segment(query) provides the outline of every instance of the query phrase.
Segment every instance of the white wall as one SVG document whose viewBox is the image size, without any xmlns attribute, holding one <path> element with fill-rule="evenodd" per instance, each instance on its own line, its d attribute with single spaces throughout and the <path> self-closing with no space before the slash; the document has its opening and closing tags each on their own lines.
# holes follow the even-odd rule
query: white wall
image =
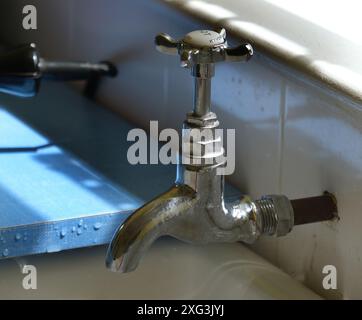
<svg viewBox="0 0 362 320">
<path fill-rule="evenodd" d="M 213 100 L 214 108 L 225 127 L 236 128 L 237 156 L 235 173 L 229 180 L 242 190 L 254 196 L 270 193 L 284 193 L 293 198 L 318 195 L 327 190 L 337 195 L 341 220 L 337 223 L 322 223 L 298 227 L 287 237 L 279 239 L 264 238 L 254 246 L 255 250 L 325 297 L 336 298 L 362 298 L 362 278 L 358 275 L 362 267 L 362 243 L 361 239 L 362 219 L 362 114 L 360 109 L 339 101 L 314 87 L 287 77 L 271 66 L 261 57 L 256 57 L 246 64 L 223 64 L 218 66 L 213 84 Z M 1 36 L 4 41 L 13 42 L 36 41 L 45 57 L 99 60 L 110 59 L 118 64 L 120 74 L 116 80 L 106 80 L 99 93 L 99 101 L 117 111 L 124 117 L 140 126 L 147 127 L 150 120 L 159 120 L 161 127 L 180 127 L 185 113 L 191 109 L 192 97 L 192 83 L 188 71 L 181 69 L 176 58 L 159 54 L 154 49 L 153 38 L 156 33 L 164 31 L 178 37 L 201 26 L 154 1 L 146 0 L 32 0 L 39 10 L 39 31 L 26 32 L 11 25 Z M 322 267 L 328 264 L 336 265 L 338 272 L 338 290 L 333 292 L 322 289 Z M 6 0 L 0 5 L 13 4 L 5 8 L 15 22 L 17 13 L 23 1 Z"/>
</svg>

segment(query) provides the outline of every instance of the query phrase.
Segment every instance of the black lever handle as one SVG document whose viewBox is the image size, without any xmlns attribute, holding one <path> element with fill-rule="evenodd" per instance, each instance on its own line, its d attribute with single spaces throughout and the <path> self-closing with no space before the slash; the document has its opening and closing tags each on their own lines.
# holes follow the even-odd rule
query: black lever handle
<svg viewBox="0 0 362 320">
<path fill-rule="evenodd" d="M 107 76 L 114 77 L 117 73 L 116 67 L 110 62 L 91 63 L 85 62 L 73 62 L 51 61 L 41 58 L 35 44 L 26 44 L 4 53 L 0 55 L 0 92 L 22 97 L 32 97 L 38 92 L 41 79 L 46 79 L 66 81 L 71 80 L 83 80 L 94 79 L 95 75 L 99 78 L 101 76 Z"/>
<path fill-rule="evenodd" d="M 34 96 L 38 90 L 39 86 L 40 72 L 38 67 L 39 61 L 39 56 L 34 44 L 30 44 L 21 46 L 6 52 L 0 55 L 0 92 L 1 92 L 24 97 Z"/>
</svg>

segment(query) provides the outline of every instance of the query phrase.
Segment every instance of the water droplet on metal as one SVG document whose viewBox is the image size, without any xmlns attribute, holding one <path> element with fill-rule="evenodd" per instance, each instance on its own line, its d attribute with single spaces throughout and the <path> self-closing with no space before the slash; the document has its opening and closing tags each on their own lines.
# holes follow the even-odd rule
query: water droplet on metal
<svg viewBox="0 0 362 320">
<path fill-rule="evenodd" d="M 98 222 L 96 223 L 95 223 L 93 227 L 95 229 L 93 230 L 98 230 L 102 227 L 102 223 Z"/>
<path fill-rule="evenodd" d="M 9 250 L 8 249 L 4 249 L 2 254 L 5 258 L 6 257 L 9 255 Z"/>
<path fill-rule="evenodd" d="M 60 237 L 63 238 L 66 236 L 67 232 L 66 228 L 62 228 L 61 232 L 60 233 Z"/>
</svg>

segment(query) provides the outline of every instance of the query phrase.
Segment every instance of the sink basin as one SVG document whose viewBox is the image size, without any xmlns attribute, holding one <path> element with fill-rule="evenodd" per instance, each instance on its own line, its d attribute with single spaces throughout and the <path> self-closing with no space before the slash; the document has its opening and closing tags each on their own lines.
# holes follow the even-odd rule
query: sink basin
<svg viewBox="0 0 362 320">
<path fill-rule="evenodd" d="M 94 247 L 61 252 L 44 255 L 37 255 L 19 259 L 0 260 L 0 299 L 111 299 L 320 299 L 320 297 L 286 274 L 263 259 L 241 244 L 216 244 L 204 246 L 192 246 L 170 238 L 164 238 L 156 242 L 147 254 L 136 271 L 127 274 L 113 273 L 105 268 L 104 261 L 106 250 L 105 246 Z M 37 290 L 25 290 L 22 286 L 22 282 L 25 275 L 20 271 L 23 264 L 34 265 L 37 269 Z"/>
</svg>

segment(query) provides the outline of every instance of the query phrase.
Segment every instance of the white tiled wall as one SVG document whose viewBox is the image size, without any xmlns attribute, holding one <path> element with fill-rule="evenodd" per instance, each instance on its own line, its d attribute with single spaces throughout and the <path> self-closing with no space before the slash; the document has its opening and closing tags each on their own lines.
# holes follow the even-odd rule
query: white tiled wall
<svg viewBox="0 0 362 320">
<path fill-rule="evenodd" d="M 362 298 L 362 279 L 359 274 L 362 269 L 362 151 L 362 110 L 340 101 L 314 87 L 285 76 L 258 56 L 246 64 L 223 64 L 217 66 L 216 77 L 213 83 L 213 105 L 224 127 L 235 128 L 237 149 L 236 170 L 230 181 L 244 191 L 256 197 L 262 194 L 282 192 L 293 198 L 318 195 L 327 190 L 335 193 L 338 200 L 341 220 L 337 223 L 323 223 L 297 227 L 289 236 L 279 239 L 264 238 L 254 246 L 255 250 L 325 297 L 336 298 Z M 157 2 L 146 0 L 89 0 L 45 1 L 33 0 L 39 8 L 39 31 L 28 33 L 19 29 L 1 35 L 4 40 L 22 42 L 31 40 L 38 41 L 42 54 L 54 58 L 64 58 L 97 60 L 110 59 L 117 63 L 120 72 L 117 79 L 105 81 L 98 95 L 99 101 L 117 111 L 124 117 L 143 127 L 147 127 L 150 120 L 160 120 L 160 127 L 179 128 L 186 112 L 192 107 L 192 83 L 188 71 L 179 68 L 175 57 L 164 56 L 154 51 L 153 36 L 162 30 L 178 37 L 202 25 L 163 7 Z M 338 272 L 338 290 L 327 291 L 322 288 L 323 265 L 336 265 Z M 18 0 L 16 5 L 26 2 Z"/>
<path fill-rule="evenodd" d="M 313 225 L 307 228 L 299 227 L 298 232 L 290 240 L 284 239 L 279 242 L 279 259 L 278 263 L 283 264 L 288 271 L 295 272 L 296 267 L 291 263 L 302 259 L 295 248 L 304 246 L 310 249 L 304 253 L 303 262 L 306 282 L 322 292 L 321 285 L 322 274 L 318 273 L 325 264 L 334 264 L 338 269 L 340 291 L 346 298 L 355 297 L 361 297 L 362 280 L 359 275 L 362 265 L 360 260 L 362 253 L 361 233 L 362 219 L 361 213 L 362 169 L 362 111 L 354 109 L 351 105 L 342 104 L 318 91 L 308 87 L 290 82 L 287 86 L 286 103 L 286 117 L 282 180 L 282 191 L 293 197 L 310 196 L 322 190 L 332 191 L 337 197 L 341 222 L 331 224 L 327 223 Z"/>
</svg>

